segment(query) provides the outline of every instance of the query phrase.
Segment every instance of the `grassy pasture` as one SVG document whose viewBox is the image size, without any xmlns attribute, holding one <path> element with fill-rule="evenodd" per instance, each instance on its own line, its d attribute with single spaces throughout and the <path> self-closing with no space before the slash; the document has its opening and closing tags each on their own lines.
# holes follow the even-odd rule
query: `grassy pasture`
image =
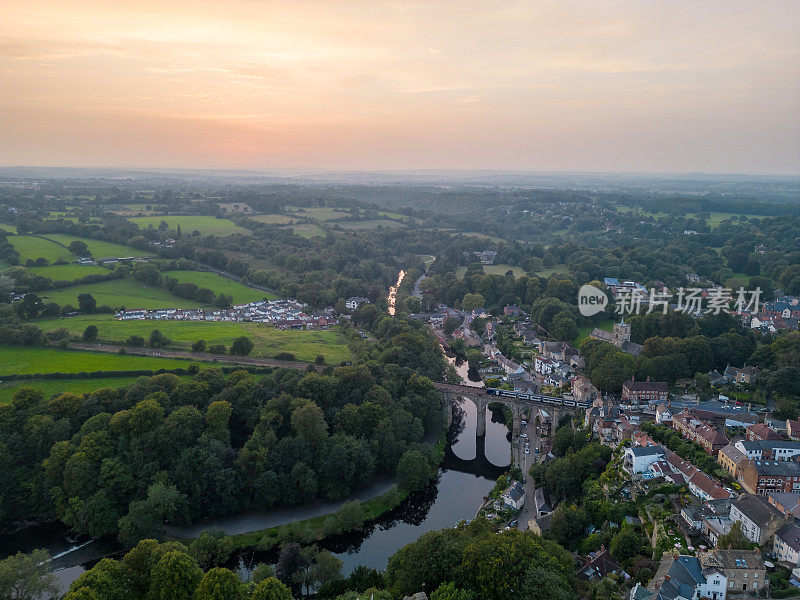
<svg viewBox="0 0 800 600">
<path fill-rule="evenodd" d="M 183 234 L 188 235 L 196 230 L 205 235 L 226 236 L 234 234 L 249 234 L 248 230 L 239 226 L 227 219 L 218 219 L 212 216 L 191 215 L 183 216 L 163 216 L 134 217 L 127 220 L 137 224 L 140 228 L 145 229 L 150 225 L 157 229 L 163 219 L 173 231 L 179 224 Z"/>
<path fill-rule="evenodd" d="M 68 287 L 61 290 L 49 290 L 39 295 L 59 304 L 77 306 L 77 295 L 84 293 L 90 293 L 96 300 L 98 305 L 107 305 L 115 308 L 123 306 L 128 309 L 189 308 L 202 306 L 199 302 L 174 296 L 164 289 L 146 285 L 134 279 L 120 279 Z"/>
<path fill-rule="evenodd" d="M 62 265 L 50 265 L 42 267 L 33 267 L 29 269 L 31 272 L 44 277 L 48 277 L 56 281 L 73 281 L 92 274 L 105 274 L 110 273 L 108 269 L 98 265 L 81 265 L 73 263 Z"/>
<path fill-rule="evenodd" d="M 197 286 L 210 289 L 218 295 L 221 294 L 232 295 L 234 304 L 243 304 L 264 299 L 274 299 L 276 296 L 263 291 L 250 288 L 242 284 L 228 279 L 215 273 L 203 271 L 182 271 L 166 271 L 165 275 L 176 279 L 180 282 L 188 282 L 196 284 Z"/>
<path fill-rule="evenodd" d="M 152 255 L 151 252 L 136 249 L 128 246 L 106 241 L 80 237 L 67 234 L 52 233 L 48 233 L 43 236 L 55 242 L 68 246 L 73 241 L 81 241 L 85 243 L 92 254 L 94 258 L 115 257 L 138 256 Z"/>
<path fill-rule="evenodd" d="M 70 261 L 74 260 L 74 256 L 65 248 L 52 241 L 29 235 L 9 235 L 8 239 L 20 255 L 20 263 L 24 264 L 29 259 L 35 260 L 39 258 L 45 258 L 51 263 L 60 260 Z"/>
<path fill-rule="evenodd" d="M 262 223 L 269 224 L 289 224 L 294 222 L 295 218 L 287 215 L 279 214 L 261 214 L 263 215 L 248 216 L 249 219 Z"/>
<path fill-rule="evenodd" d="M 303 207 L 305 208 L 291 209 L 293 214 L 296 214 L 298 218 L 303 218 L 314 219 L 320 221 L 328 221 L 341 219 L 351 216 L 351 212 L 348 210 L 338 210 L 334 208 L 326 207 Z"/>
<path fill-rule="evenodd" d="M 112 370 L 127 370 L 173 368 L 187 367 L 189 363 L 185 360 L 81 351 L 72 351 L 49 347 L 29 347 L 6 345 L 0 345 L 0 376 L 12 374 L 27 374 L 59 372 L 64 373 L 73 373 Z"/>
<path fill-rule="evenodd" d="M 312 223 L 310 224 L 300 224 L 287 226 L 296 234 L 307 239 L 315 237 L 324 237 L 325 234 L 323 229 L 317 224 Z"/>
<path fill-rule="evenodd" d="M 11 402 L 16 391 L 23 387 L 30 386 L 42 392 L 46 398 L 62 393 L 69 392 L 80 394 L 84 394 L 105 388 L 117 388 L 129 385 L 136 381 L 137 377 L 114 377 L 113 378 L 71 379 L 49 380 L 43 379 L 19 381 L 7 381 L 0 384 L 0 404 Z M 182 379 L 188 379 L 188 376 L 183 376 Z"/>
<path fill-rule="evenodd" d="M 405 224 L 387 219 L 367 219 L 369 220 L 341 222 L 336 224 L 344 229 L 353 230 L 368 230 L 375 229 L 378 227 L 398 229 L 407 227 Z"/>
<path fill-rule="evenodd" d="M 0 229 L 7 231 L 11 233 L 16 233 L 17 229 L 16 226 L 2 223 L 0 223 Z"/>
<path fill-rule="evenodd" d="M 497 264 L 495 265 L 483 265 L 484 273 L 495 275 L 504 275 L 508 270 L 512 270 L 516 279 L 526 274 L 525 270 L 518 266 L 513 266 L 506 264 Z M 463 278 L 466 271 L 466 266 L 459 266 L 456 270 L 456 276 L 459 278 Z"/>
<path fill-rule="evenodd" d="M 80 335 L 88 325 L 98 326 L 98 336 L 100 340 L 114 342 L 123 341 L 134 334 L 147 339 L 152 330 L 157 329 L 179 346 L 189 349 L 193 342 L 203 338 L 209 344 L 224 344 L 228 347 L 234 339 L 243 335 L 251 337 L 254 343 L 254 349 L 250 356 L 271 357 L 281 352 L 291 352 L 300 361 L 313 362 L 318 354 L 322 354 L 328 363 L 334 364 L 351 359 L 352 355 L 343 337 L 338 331 L 302 330 L 278 330 L 269 325 L 256 323 L 170 321 L 118 321 L 111 315 L 83 315 L 71 318 L 42 320 L 35 323 L 44 331 L 51 331 L 63 327 L 67 328 L 72 335 Z"/>
<path fill-rule="evenodd" d="M 543 277 L 549 277 L 554 274 L 564 274 L 568 272 L 568 268 L 563 264 L 559 264 L 551 267 L 544 268 L 538 271 L 536 271 L 536 275 Z"/>
</svg>

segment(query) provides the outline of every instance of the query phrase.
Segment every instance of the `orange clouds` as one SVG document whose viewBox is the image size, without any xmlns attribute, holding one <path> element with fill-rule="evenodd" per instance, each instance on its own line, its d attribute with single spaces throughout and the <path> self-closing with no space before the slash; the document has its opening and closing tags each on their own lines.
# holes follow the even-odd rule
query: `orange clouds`
<svg viewBox="0 0 800 600">
<path fill-rule="evenodd" d="M 429 1 L 409 2 L 193 2 L 174 0 L 170 2 L 7 2 L 0 25 L 0 152 L 4 164 L 269 167 L 392 168 L 434 167 L 591 170 L 686 170 L 799 172 L 800 166 L 800 46 L 800 5 L 793 2 L 674 2 L 670 3 L 549 1 L 510 2 L 494 7 L 484 2 Z"/>
</svg>

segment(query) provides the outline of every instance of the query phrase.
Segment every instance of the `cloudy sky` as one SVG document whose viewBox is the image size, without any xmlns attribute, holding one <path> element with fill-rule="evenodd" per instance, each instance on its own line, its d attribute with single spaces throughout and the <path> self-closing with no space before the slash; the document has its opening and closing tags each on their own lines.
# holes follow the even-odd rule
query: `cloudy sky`
<svg viewBox="0 0 800 600">
<path fill-rule="evenodd" d="M 800 1 L 573 0 L 480 2 L 432 0 L 385 2 L 379 0 L 281 1 L 117 0 L 113 2 L 5 0 L 0 13 L 0 164 L 17 165 L 268 168 L 311 167 L 342 169 L 474 168 L 595 171 L 800 173 Z"/>
</svg>

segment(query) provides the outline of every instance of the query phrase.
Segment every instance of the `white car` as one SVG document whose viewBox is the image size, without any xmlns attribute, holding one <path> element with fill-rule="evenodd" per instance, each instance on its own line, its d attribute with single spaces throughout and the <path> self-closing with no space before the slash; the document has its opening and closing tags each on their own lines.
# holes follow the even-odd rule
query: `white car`
<svg viewBox="0 0 800 600">
<path fill-rule="evenodd" d="M 522 433 L 521 435 L 520 433 L 520 437 L 524 438 L 528 438 L 528 435 L 526 433 Z"/>
<path fill-rule="evenodd" d="M 526 447 L 524 451 L 526 455 L 529 454 L 530 454 L 530 448 L 528 447 Z"/>
</svg>

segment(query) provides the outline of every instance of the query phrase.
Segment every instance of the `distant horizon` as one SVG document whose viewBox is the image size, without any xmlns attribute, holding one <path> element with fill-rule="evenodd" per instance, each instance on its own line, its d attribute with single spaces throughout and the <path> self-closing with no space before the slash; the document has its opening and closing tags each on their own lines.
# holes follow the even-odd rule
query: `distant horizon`
<svg viewBox="0 0 800 600">
<path fill-rule="evenodd" d="M 190 172 L 194 171 L 244 173 L 267 175 L 284 172 L 335 173 L 343 174 L 352 173 L 378 174 L 429 173 L 483 173 L 568 176 L 573 175 L 642 176 L 662 177 L 671 176 L 753 177 L 760 178 L 800 178 L 800 171 L 795 173 L 781 172 L 765 172 L 703 171 L 699 170 L 689 171 L 645 171 L 601 170 L 539 169 L 475 167 L 471 168 L 435 168 L 341 168 L 308 166 L 286 167 L 186 166 L 89 165 L 43 164 L 0 164 L 0 170 L 22 169 L 87 170 L 174 172 Z"/>
</svg>

